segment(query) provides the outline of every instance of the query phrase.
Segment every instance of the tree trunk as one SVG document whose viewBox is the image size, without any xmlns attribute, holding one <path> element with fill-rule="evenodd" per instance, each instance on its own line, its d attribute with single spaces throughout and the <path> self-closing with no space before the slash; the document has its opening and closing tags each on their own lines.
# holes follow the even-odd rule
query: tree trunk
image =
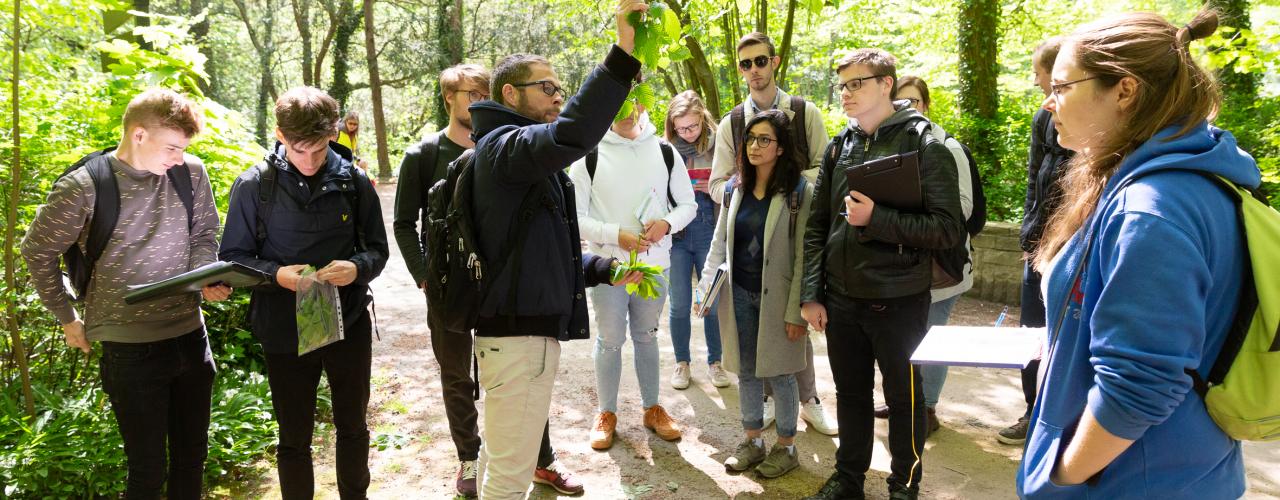
<svg viewBox="0 0 1280 500">
<path fill-rule="evenodd" d="M 214 86 L 209 66 L 213 59 L 212 51 L 208 41 L 208 35 L 210 28 L 209 16 L 213 14 L 209 11 L 200 22 L 192 26 L 191 34 L 200 52 L 206 59 L 205 70 L 209 77 L 198 81 L 200 92 L 207 97 L 214 97 Z M 208 8 L 210 0 L 191 0 L 189 14 L 193 18 L 198 16 Z"/>
<path fill-rule="evenodd" d="M 349 79 L 351 41 L 355 31 L 359 28 L 362 16 L 354 11 L 354 0 L 343 0 L 339 9 L 339 18 L 334 38 L 333 53 L 333 81 L 329 91 L 330 95 L 336 99 L 342 109 L 347 109 L 347 102 L 353 89 Z"/>
<path fill-rule="evenodd" d="M 755 7 L 757 17 L 755 30 L 766 35 L 768 34 L 768 0 L 757 0 Z"/>
<path fill-rule="evenodd" d="M 134 11 L 145 13 L 151 13 L 150 0 L 133 0 L 132 2 Z M 134 16 L 135 27 L 144 27 L 150 25 L 150 18 L 145 16 Z M 152 50 L 152 45 L 144 39 L 140 37 L 137 40 L 141 48 L 148 50 Z"/>
<path fill-rule="evenodd" d="M 791 50 L 795 13 L 797 6 L 797 0 L 789 0 L 788 5 L 787 14 L 783 37 L 780 48 L 780 52 L 781 60 L 779 69 L 775 80 L 780 83 L 785 82 L 787 73 L 791 59 Z"/>
<path fill-rule="evenodd" d="M 437 38 L 440 48 L 438 59 L 438 68 L 442 70 L 462 62 L 464 55 L 462 19 L 463 11 L 463 0 L 440 0 L 438 4 L 437 19 Z M 442 93 L 442 89 L 438 88 L 433 98 L 435 111 L 433 121 L 439 130 L 448 125 L 449 118 L 445 100 Z"/>
<path fill-rule="evenodd" d="M 302 51 L 302 73 L 304 86 L 313 86 L 317 83 L 313 79 L 313 63 L 311 25 L 310 21 L 311 5 L 311 0 L 290 0 L 295 23 L 298 29 Z"/>
<path fill-rule="evenodd" d="M 691 57 L 687 62 L 690 70 L 690 87 L 698 90 L 699 94 L 707 108 L 714 116 L 719 116 L 721 107 L 718 84 L 707 58 L 706 54 L 699 41 L 691 36 L 687 36 L 684 41 L 690 51 Z M 669 6 L 685 26 L 692 26 L 685 7 L 678 2 L 672 1 Z M 736 55 L 730 59 L 736 60 Z"/>
<path fill-rule="evenodd" d="M 366 52 L 374 120 L 377 148 L 378 172 L 378 180 L 389 181 L 391 177 L 391 171 L 387 143 L 385 122 L 382 97 L 382 84 L 379 73 L 378 64 L 378 52 L 375 38 L 374 5 L 375 0 L 363 0 L 363 11 Z"/>
<path fill-rule="evenodd" d="M 1223 109 L 1232 110 L 1247 110 L 1252 109 L 1257 99 L 1260 74 L 1235 72 L 1234 64 L 1229 64 L 1215 72 L 1222 89 L 1223 99 Z M 1242 30 L 1252 30 L 1249 10 L 1249 2 L 1245 0 L 1208 0 L 1208 4 L 1218 9 L 1220 16 L 1220 25 Z M 1222 126 L 1236 132 L 1237 139 L 1241 141 L 1241 146 L 1247 150 L 1257 147 L 1257 134 L 1253 132 L 1254 128 L 1242 123 L 1232 123 L 1232 118 L 1252 116 L 1247 112 L 1223 114 Z M 1239 49 L 1245 44 L 1245 40 L 1233 34 L 1232 43 Z"/>
<path fill-rule="evenodd" d="M 733 93 L 733 105 L 742 102 L 741 85 L 736 72 L 737 64 L 736 41 L 739 36 L 738 33 L 734 28 L 736 23 L 729 17 L 733 16 L 722 16 L 722 28 L 725 33 L 724 41 L 726 53 L 730 62 L 731 69 L 728 71 L 730 75 L 729 81 L 731 82 L 730 87 Z M 734 11 L 737 11 L 735 3 Z"/>
<path fill-rule="evenodd" d="M 4 247 L 5 270 L 7 325 L 10 333 L 13 355 L 18 367 L 21 377 L 25 410 L 28 416 L 35 417 L 34 398 L 26 352 L 17 318 L 19 313 L 15 299 L 18 291 L 16 273 L 17 260 L 14 251 L 17 223 L 17 216 L 22 190 L 20 107 L 20 87 L 21 1 L 14 1 L 13 6 L 11 90 L 13 154 L 10 176 L 10 194 L 7 209 L 7 224 L 5 228 Z"/>
<path fill-rule="evenodd" d="M 670 72 L 663 68 L 659 68 L 658 72 L 662 79 L 664 85 L 670 94 L 674 96 L 680 92 L 680 87 L 677 86 L 670 73 Z"/>
<path fill-rule="evenodd" d="M 996 138 L 990 133 L 997 125 L 999 107 L 998 76 L 999 72 L 998 61 L 999 27 L 1002 6 L 998 0 L 963 0 L 960 5 L 959 28 L 958 32 L 960 88 L 958 94 L 959 114 L 975 118 L 972 130 L 960 131 L 962 140 L 971 147 L 973 155 L 980 166 L 986 166 L 985 172 L 987 176 L 997 175 L 1000 169 Z"/>
</svg>

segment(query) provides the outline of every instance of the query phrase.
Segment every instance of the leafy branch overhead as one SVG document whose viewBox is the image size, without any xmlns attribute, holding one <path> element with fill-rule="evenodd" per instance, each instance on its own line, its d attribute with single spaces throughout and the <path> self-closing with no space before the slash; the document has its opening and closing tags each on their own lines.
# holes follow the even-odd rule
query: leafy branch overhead
<svg viewBox="0 0 1280 500">
<path fill-rule="evenodd" d="M 691 58 L 691 52 L 684 42 L 681 23 L 677 14 L 663 2 L 651 2 L 647 13 L 631 13 L 627 19 L 635 28 L 635 46 L 633 54 L 642 64 L 646 70 L 654 71 Z M 656 94 L 653 88 L 646 83 L 639 83 L 632 88 L 614 121 L 619 121 L 632 115 L 637 104 L 647 110 L 653 109 L 656 104 Z"/>
</svg>

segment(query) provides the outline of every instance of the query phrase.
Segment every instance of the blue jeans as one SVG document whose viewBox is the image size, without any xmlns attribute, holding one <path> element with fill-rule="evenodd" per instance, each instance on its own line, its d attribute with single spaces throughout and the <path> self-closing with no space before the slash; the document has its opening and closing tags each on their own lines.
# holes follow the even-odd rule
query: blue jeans
<svg viewBox="0 0 1280 500">
<path fill-rule="evenodd" d="M 600 285 L 591 289 L 598 333 L 593 354 L 595 364 L 597 392 L 600 412 L 616 412 L 622 360 L 621 349 L 626 341 L 628 329 L 634 344 L 636 376 L 640 386 L 643 405 L 646 409 L 658 404 L 659 380 L 659 351 L 656 336 L 662 309 L 665 304 L 668 285 L 666 276 L 660 276 L 659 280 L 659 297 L 649 300 L 628 294 L 623 286 Z"/>
<path fill-rule="evenodd" d="M 715 229 L 714 203 L 706 193 L 694 192 L 698 205 L 697 217 L 673 239 L 670 275 L 673 286 L 670 291 L 671 305 L 669 318 L 672 341 L 677 362 L 687 362 L 691 360 L 690 347 L 691 329 L 692 283 L 695 278 L 701 276 Z M 719 362 L 722 357 L 718 318 L 713 307 L 704 320 L 704 336 L 708 352 L 707 360 L 708 364 Z"/>
<path fill-rule="evenodd" d="M 925 407 L 933 408 L 937 405 L 948 373 L 948 367 L 944 365 L 920 365 L 924 393 Z M 958 295 L 930 305 L 928 316 L 928 327 L 946 325 L 952 310 L 960 296 Z"/>
<path fill-rule="evenodd" d="M 786 374 L 772 377 L 758 378 L 755 374 L 759 330 L 760 294 L 750 292 L 734 284 L 733 289 L 734 313 L 738 328 L 739 364 L 739 399 L 743 427 L 747 430 L 760 430 L 763 426 L 764 382 L 772 386 L 775 405 L 777 432 L 779 437 L 795 437 L 799 410 L 799 392 L 795 374 Z"/>
</svg>

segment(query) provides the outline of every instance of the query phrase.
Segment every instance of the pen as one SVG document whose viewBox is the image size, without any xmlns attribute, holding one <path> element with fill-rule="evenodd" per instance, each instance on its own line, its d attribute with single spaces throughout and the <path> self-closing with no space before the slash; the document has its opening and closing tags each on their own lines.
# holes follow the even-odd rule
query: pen
<svg viewBox="0 0 1280 500">
<path fill-rule="evenodd" d="M 1006 304 L 1002 310 L 997 319 L 994 326 L 999 328 L 1006 317 L 1009 308 Z"/>
</svg>

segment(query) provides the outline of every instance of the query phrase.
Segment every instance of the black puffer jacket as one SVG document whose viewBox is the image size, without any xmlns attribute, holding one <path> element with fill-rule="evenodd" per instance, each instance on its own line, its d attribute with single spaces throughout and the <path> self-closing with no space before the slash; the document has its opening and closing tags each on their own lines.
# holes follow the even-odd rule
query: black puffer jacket
<svg viewBox="0 0 1280 500">
<path fill-rule="evenodd" d="M 912 128 L 924 116 L 908 108 L 895 112 L 870 136 L 858 129 L 847 129 L 833 140 L 823 161 L 816 187 L 815 197 L 805 236 L 805 272 L 801 302 L 825 302 L 827 292 L 847 298 L 894 298 L 928 291 L 932 282 L 932 251 L 956 247 L 965 237 L 964 220 L 960 206 L 956 166 L 951 152 L 930 134 L 917 135 Z M 920 164 L 925 213 L 907 213 L 879 204 L 875 205 L 869 224 L 860 228 L 851 226 L 838 214 L 844 210 L 844 198 L 849 191 L 845 170 L 870 160 L 892 156 L 914 148 L 921 150 Z M 831 148 L 840 147 L 840 157 L 833 161 Z"/>
<path fill-rule="evenodd" d="M 1057 141 L 1057 133 L 1052 124 L 1052 114 L 1047 110 L 1039 109 L 1033 119 L 1033 128 L 1029 151 L 1027 191 L 1024 206 L 1024 216 L 1020 233 L 1020 245 L 1023 251 L 1032 252 L 1037 248 L 1045 226 L 1053 212 L 1061 201 L 1062 193 L 1061 179 L 1074 152 L 1061 147 Z"/>
</svg>

